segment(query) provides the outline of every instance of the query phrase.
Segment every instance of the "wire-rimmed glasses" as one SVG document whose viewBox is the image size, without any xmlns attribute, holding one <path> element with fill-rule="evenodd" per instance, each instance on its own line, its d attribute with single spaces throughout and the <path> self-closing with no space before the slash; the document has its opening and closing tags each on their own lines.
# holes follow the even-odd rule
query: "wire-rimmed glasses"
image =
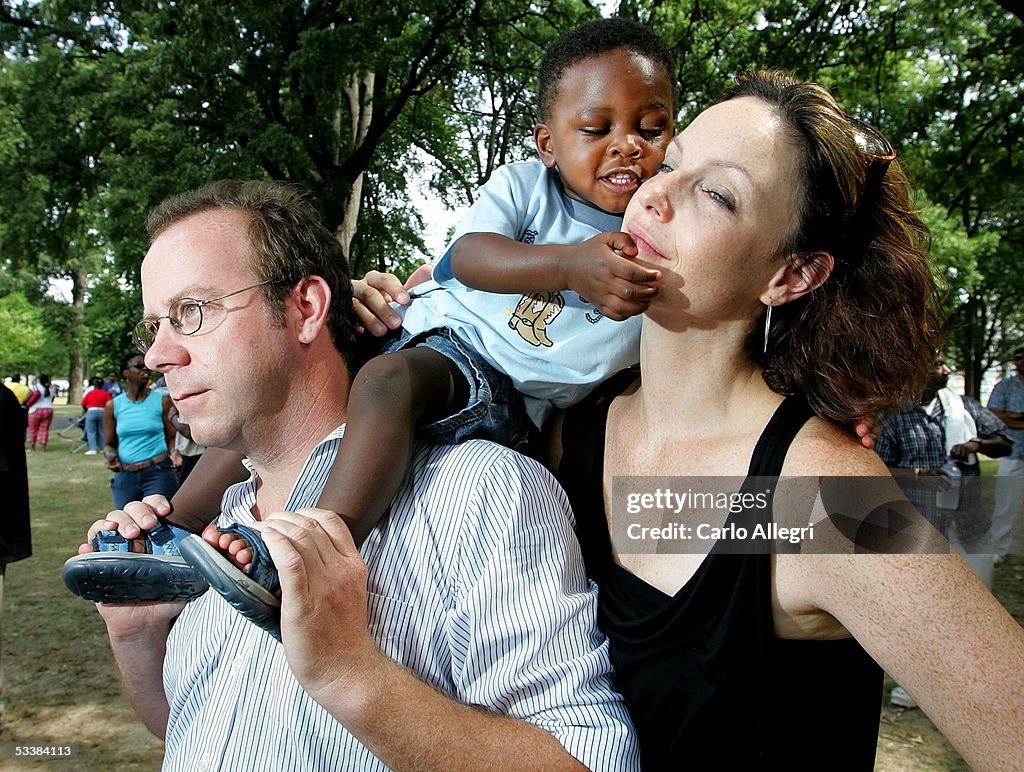
<svg viewBox="0 0 1024 772">
<path fill-rule="evenodd" d="M 169 307 L 166 315 L 139 321 L 132 330 L 132 341 L 142 353 L 146 354 L 155 340 L 162 319 L 168 319 L 171 327 L 176 333 L 183 335 L 193 335 L 199 332 L 204 322 L 204 309 L 209 305 L 246 291 L 271 283 L 273 280 L 267 280 L 206 300 L 185 297 L 175 300 Z M 221 307 L 215 306 L 205 313 L 207 321 L 211 318 L 213 309 L 226 310 Z"/>
</svg>

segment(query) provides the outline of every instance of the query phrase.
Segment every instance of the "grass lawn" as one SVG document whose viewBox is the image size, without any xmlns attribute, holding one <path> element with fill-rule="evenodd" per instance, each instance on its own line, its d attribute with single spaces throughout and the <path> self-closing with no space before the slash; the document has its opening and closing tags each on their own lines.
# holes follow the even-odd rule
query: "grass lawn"
<svg viewBox="0 0 1024 772">
<path fill-rule="evenodd" d="M 93 605 L 67 592 L 59 578 L 63 562 L 75 552 L 88 526 L 111 508 L 110 475 L 99 455 L 70 454 L 70 442 L 52 434 L 48 451 L 28 454 L 33 557 L 8 565 L 3 599 L 2 638 L 7 722 L 0 734 L 0 742 L 76 744 L 79 757 L 66 761 L 17 762 L 8 758 L 0 762 L 5 769 L 143 770 L 159 769 L 163 745 L 139 723 L 121 693 L 103 626 Z M 80 414 L 80 407 L 57 407 L 54 428 L 59 429 L 66 422 L 59 417 Z"/>
<path fill-rule="evenodd" d="M 152 770 L 159 769 L 163 744 L 147 733 L 121 694 L 101 621 L 91 604 L 68 593 L 59 579 L 62 562 L 74 553 L 89 524 L 110 510 L 109 474 L 100 457 L 69 453 L 70 442 L 52 435 L 50 451 L 29 454 L 34 555 L 30 559 L 9 565 L 3 599 L 2 639 L 7 717 L 0 734 L 0 742 L 76 744 L 77 759 L 29 762 L 0 759 L 0 769 L 91 770 Z M 921 711 L 892 708 L 886 703 L 882 713 L 876 768 L 880 770 L 956 770 L 968 769 Z M 1013 557 L 996 569 L 995 595 L 1024 625 L 1024 557 Z M 58 416 L 77 415 L 77 407 L 58 407 Z M 807 710 L 816 710 L 814 695 L 808 695 Z M 994 462 L 987 462 L 987 473 L 994 473 Z M 56 418 L 58 430 L 67 419 Z"/>
</svg>

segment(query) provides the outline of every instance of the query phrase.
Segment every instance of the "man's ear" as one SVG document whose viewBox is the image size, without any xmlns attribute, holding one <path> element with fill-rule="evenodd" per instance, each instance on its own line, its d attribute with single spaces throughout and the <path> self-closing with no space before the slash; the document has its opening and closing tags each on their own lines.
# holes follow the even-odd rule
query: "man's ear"
<svg viewBox="0 0 1024 772">
<path fill-rule="evenodd" d="M 767 288 L 760 298 L 763 303 L 776 306 L 791 302 L 815 290 L 829 278 L 834 268 L 834 258 L 832 254 L 824 251 L 818 251 L 804 255 L 792 262 L 788 261 L 771 279 Z"/>
<path fill-rule="evenodd" d="M 551 131 L 547 125 L 543 123 L 539 123 L 534 126 L 533 135 L 538 155 L 543 164 L 548 168 L 555 168 L 556 162 Z"/>
<path fill-rule="evenodd" d="M 289 302 L 290 317 L 293 321 L 300 343 L 307 344 L 312 343 L 325 326 L 332 297 L 330 288 L 325 280 L 320 276 L 312 275 L 305 278 L 294 287 Z"/>
</svg>

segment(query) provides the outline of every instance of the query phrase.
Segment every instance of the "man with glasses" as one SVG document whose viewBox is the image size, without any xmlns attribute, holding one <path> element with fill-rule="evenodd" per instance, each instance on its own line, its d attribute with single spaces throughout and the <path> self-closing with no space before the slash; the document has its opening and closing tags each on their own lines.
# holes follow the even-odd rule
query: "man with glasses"
<svg viewBox="0 0 1024 772">
<path fill-rule="evenodd" d="M 998 564 L 1004 560 L 1012 545 L 1014 527 L 1024 499 L 1024 346 L 1014 349 L 1013 362 L 1016 374 L 997 383 L 990 397 L 988 408 L 1008 426 L 1006 433 L 1013 442 L 1012 452 L 1006 457 L 1000 458 L 994 508 L 990 531 L 994 559 Z"/>
<path fill-rule="evenodd" d="M 526 768 L 633 769 L 638 765 L 635 739 L 622 700 L 610 687 L 607 643 L 595 627 L 596 589 L 585 577 L 567 503 L 556 483 L 537 465 L 512 451 L 479 440 L 446 447 L 417 446 L 407 481 L 385 517 L 357 551 L 343 521 L 335 513 L 313 509 L 344 431 L 355 327 L 350 284 L 338 242 L 293 188 L 270 182 L 219 182 L 165 201 L 149 218 L 150 248 L 141 268 L 145 317 L 134 333 L 148 365 L 165 373 L 168 389 L 199 443 L 246 453 L 250 478 L 225 492 L 219 524 L 242 523 L 259 530 L 281 574 L 281 642 L 237 613 L 218 593 L 199 594 L 187 604 L 99 605 L 127 694 L 147 727 L 166 740 L 165 769 L 239 768 L 304 769 L 443 768 L 511 763 Z M 94 524 L 89 537 L 114 527 L 127 539 L 138 539 L 157 524 L 151 507 L 135 502 Z"/>
</svg>

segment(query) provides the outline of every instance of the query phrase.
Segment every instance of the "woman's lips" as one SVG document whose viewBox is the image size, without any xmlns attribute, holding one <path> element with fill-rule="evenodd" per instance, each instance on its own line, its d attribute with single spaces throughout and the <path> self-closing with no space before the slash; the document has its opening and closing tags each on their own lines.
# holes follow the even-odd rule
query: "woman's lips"
<svg viewBox="0 0 1024 772">
<path fill-rule="evenodd" d="M 633 239 L 636 246 L 639 251 L 638 258 L 643 260 L 652 261 L 667 261 L 667 257 L 653 246 L 647 235 L 640 227 L 631 225 L 626 230 Z"/>
</svg>

